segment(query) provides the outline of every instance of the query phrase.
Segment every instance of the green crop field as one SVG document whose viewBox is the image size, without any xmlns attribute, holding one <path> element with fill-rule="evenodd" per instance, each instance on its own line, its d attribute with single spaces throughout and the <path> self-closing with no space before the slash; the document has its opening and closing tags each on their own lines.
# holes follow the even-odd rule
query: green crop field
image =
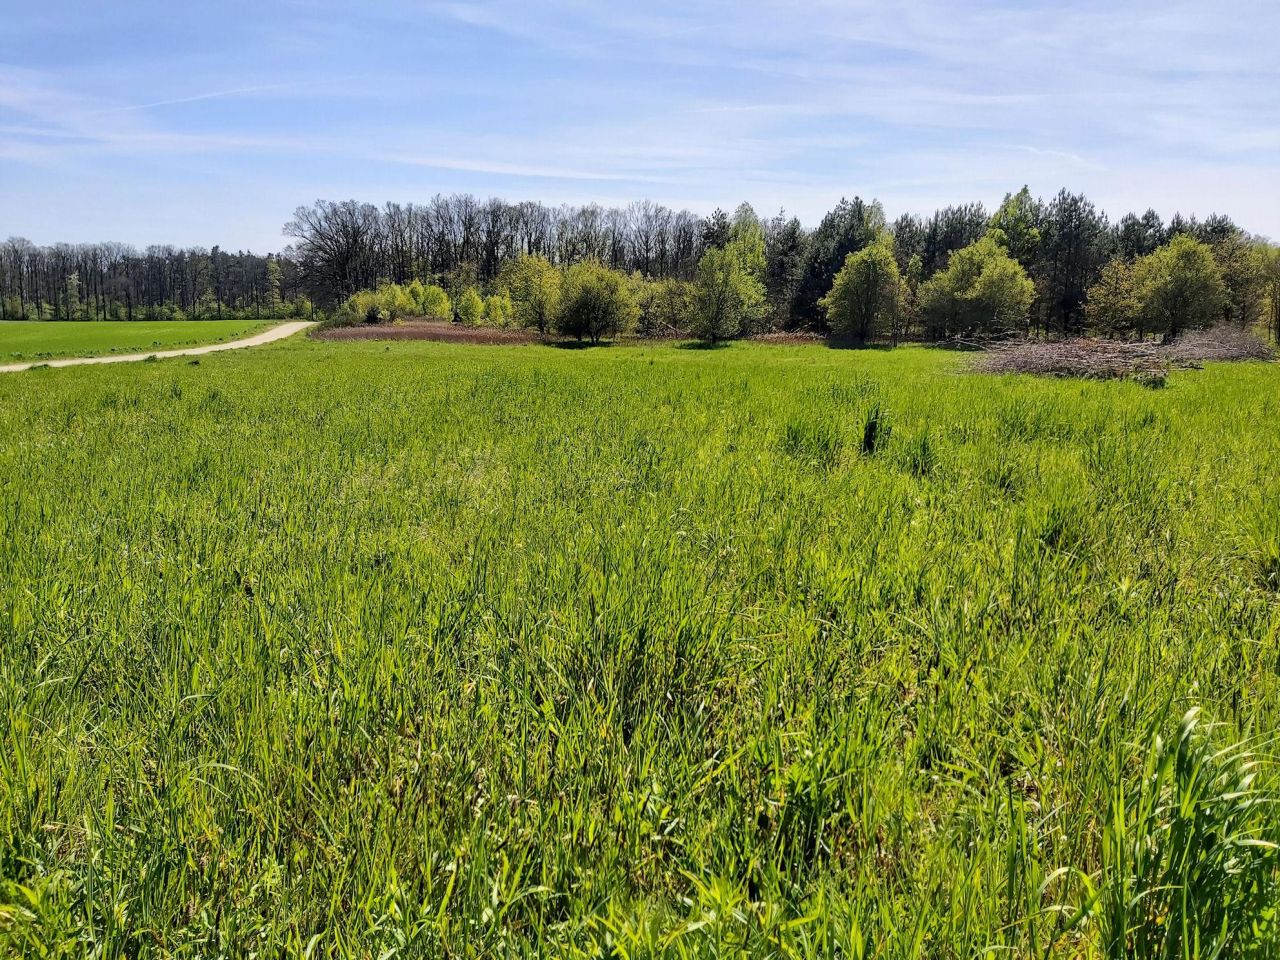
<svg viewBox="0 0 1280 960">
<path fill-rule="evenodd" d="M 0 376 L 0 955 L 73 957 L 810 956 L 864 958 L 1262 958 L 1280 956 L 1275 734 L 1280 718 L 1280 367 L 1256 362 L 1174 373 L 1163 387 L 966 374 L 964 354 L 918 348 L 851 352 L 815 346 L 618 347 L 589 350 L 299 341 L 202 359 Z"/>
<path fill-rule="evenodd" d="M 0 322 L 0 364 L 64 357 L 87 356 L 169 349 L 227 341 L 250 335 L 269 325 L 269 321 L 6 321 Z"/>
</svg>

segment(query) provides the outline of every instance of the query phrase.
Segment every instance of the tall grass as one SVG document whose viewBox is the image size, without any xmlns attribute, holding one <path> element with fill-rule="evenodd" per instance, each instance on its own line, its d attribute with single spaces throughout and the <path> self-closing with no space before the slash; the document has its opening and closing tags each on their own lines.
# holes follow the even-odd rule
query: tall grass
<svg viewBox="0 0 1280 960">
<path fill-rule="evenodd" d="M 1279 715 L 1273 488 L 1280 452 L 1278 371 L 1256 364 L 1174 373 L 1166 389 L 964 375 L 948 354 L 910 349 L 888 354 L 742 345 L 708 353 L 664 347 L 593 351 L 301 342 L 184 362 L 21 374 L 0 382 L 0 954 L 73 957 L 798 956 L 907 958 L 1276 956 L 1277 813 L 1271 740 Z"/>
</svg>

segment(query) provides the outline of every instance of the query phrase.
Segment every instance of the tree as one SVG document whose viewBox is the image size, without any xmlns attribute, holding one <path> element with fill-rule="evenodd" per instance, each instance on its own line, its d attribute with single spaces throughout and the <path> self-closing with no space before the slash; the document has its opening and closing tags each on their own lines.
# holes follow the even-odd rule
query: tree
<svg viewBox="0 0 1280 960">
<path fill-rule="evenodd" d="M 484 313 L 486 321 L 491 325 L 499 327 L 507 327 L 511 325 L 513 311 L 512 302 L 506 294 L 495 294 L 487 297 L 484 302 Z"/>
<path fill-rule="evenodd" d="M 1222 272 L 1226 293 L 1224 308 L 1224 320 L 1244 328 L 1259 320 L 1265 298 L 1266 268 L 1260 245 L 1251 241 L 1242 233 L 1235 233 L 1217 241 L 1213 246 L 1213 254 Z"/>
<path fill-rule="evenodd" d="M 695 310 L 695 287 L 693 283 L 682 280 L 668 278 L 658 281 L 658 287 L 653 309 L 653 321 L 655 332 L 662 333 L 682 333 L 692 327 Z"/>
<path fill-rule="evenodd" d="M 624 275 L 603 266 L 597 261 L 585 261 L 569 267 L 565 272 L 556 327 L 563 334 L 573 336 L 580 340 L 588 338 L 594 343 L 631 326 L 639 315 Z"/>
<path fill-rule="evenodd" d="M 734 249 L 743 267 L 757 280 L 763 283 L 766 271 L 765 234 L 763 226 L 750 204 L 743 203 L 736 209 L 730 230 L 729 246 Z"/>
<path fill-rule="evenodd" d="M 755 247 L 752 240 L 731 241 L 726 247 L 711 247 L 704 254 L 700 263 L 695 287 L 692 332 L 699 339 L 714 343 L 740 335 L 744 329 L 750 329 L 762 317 L 765 303 L 764 286 L 754 268 Z"/>
<path fill-rule="evenodd" d="M 693 284 L 671 278 L 651 281 L 637 273 L 629 277 L 633 299 L 637 307 L 636 333 L 641 336 L 649 337 L 684 333 L 690 326 L 693 310 Z"/>
<path fill-rule="evenodd" d="M 831 289 L 836 274 L 843 265 L 848 254 L 860 250 L 877 237 L 886 227 L 884 212 L 878 202 L 867 203 L 856 196 L 852 201 L 842 199 L 835 209 L 828 213 L 809 239 L 804 266 L 796 291 L 792 309 L 792 318 L 804 324 L 821 325 L 826 317 L 818 303 Z"/>
<path fill-rule="evenodd" d="M 457 313 L 462 323 L 469 326 L 478 326 L 484 318 L 484 302 L 476 287 L 467 286 L 457 301 Z"/>
<path fill-rule="evenodd" d="M 1115 236 L 1116 251 L 1119 256 L 1131 261 L 1154 252 L 1165 240 L 1163 221 L 1157 212 L 1149 208 L 1141 218 L 1132 213 L 1125 216 L 1116 227 Z"/>
<path fill-rule="evenodd" d="M 920 309 L 930 330 L 936 338 L 977 334 L 992 334 L 1004 332 L 1024 322 L 1035 292 L 1033 284 L 1020 264 L 1011 258 L 994 236 L 987 236 L 951 255 L 947 268 L 919 287 Z"/>
<path fill-rule="evenodd" d="M 391 320 L 396 320 L 413 315 L 418 311 L 418 306 L 407 287 L 397 284 L 387 284 L 380 287 L 378 291 L 382 308 Z"/>
<path fill-rule="evenodd" d="M 452 312 L 452 304 L 446 291 L 438 285 L 428 285 L 422 291 L 419 308 L 423 316 L 442 319 L 450 317 Z"/>
<path fill-rule="evenodd" d="M 542 335 L 546 334 L 557 311 L 561 285 L 561 275 L 545 256 L 538 255 L 522 255 L 504 266 L 499 275 L 498 286 L 511 300 L 513 319 L 518 326 L 537 329 Z"/>
<path fill-rule="evenodd" d="M 924 226 L 920 252 L 926 276 L 931 276 L 946 266 L 952 253 L 970 245 L 986 234 L 990 217 L 981 202 L 943 208 L 935 213 Z"/>
<path fill-rule="evenodd" d="M 723 247 L 729 242 L 732 226 L 728 216 L 722 209 L 717 208 L 708 219 L 703 222 L 701 234 L 703 248 Z"/>
<path fill-rule="evenodd" d="M 1186 234 L 1180 234 L 1138 263 L 1137 269 L 1143 305 L 1143 316 L 1148 328 L 1163 334 L 1166 340 L 1174 339 L 1187 329 L 1208 327 L 1222 319 L 1227 294 L 1221 271 L 1209 246 Z"/>
<path fill-rule="evenodd" d="M 1042 262 L 1036 269 L 1044 275 L 1049 302 L 1047 308 L 1049 316 L 1056 320 L 1064 336 L 1081 327 L 1084 313 L 1084 304 L 1089 286 L 1094 282 L 1103 263 L 1110 259 L 1111 234 L 1106 219 L 1086 197 L 1062 190 L 1047 208 L 1042 243 Z"/>
<path fill-rule="evenodd" d="M 989 221 L 989 229 L 994 232 L 998 231 L 997 240 L 1003 244 L 1012 256 L 1029 270 L 1038 257 L 1042 234 L 1040 225 L 1044 218 L 1043 205 L 1033 199 L 1028 187 L 1024 186 L 1017 194 L 1007 194 L 1001 206 Z"/>
<path fill-rule="evenodd" d="M 835 278 L 832 289 L 819 303 L 826 312 L 828 324 L 833 333 L 863 343 L 886 330 L 895 331 L 900 291 L 900 275 L 894 253 L 893 238 L 885 231 L 872 243 L 857 253 L 850 253 Z"/>
<path fill-rule="evenodd" d="M 1129 335 L 1136 330 L 1140 337 L 1146 332 L 1141 328 L 1142 314 L 1142 303 L 1134 264 L 1122 259 L 1111 260 L 1103 269 L 1100 278 L 1087 292 L 1086 317 L 1089 328 L 1093 331 L 1112 338 Z"/>
<path fill-rule="evenodd" d="M 282 304 L 281 293 L 281 270 L 278 261 L 272 256 L 268 256 L 266 261 L 265 274 L 265 291 L 264 304 L 268 317 L 276 317 L 279 313 Z"/>
<path fill-rule="evenodd" d="M 375 287 L 377 278 L 375 252 L 381 229 L 380 212 L 376 206 L 351 200 L 339 203 L 317 201 L 314 206 L 296 208 L 294 219 L 285 225 L 284 235 L 295 238 L 298 260 L 305 282 L 325 306 L 340 302 L 360 290 Z"/>
<path fill-rule="evenodd" d="M 1266 292 L 1268 321 L 1273 339 L 1280 341 L 1280 248 L 1266 243 L 1261 249 L 1264 275 L 1264 287 Z"/>
<path fill-rule="evenodd" d="M 794 217 L 788 219 L 780 214 L 768 223 L 765 234 L 765 255 L 766 265 L 764 278 L 769 321 L 777 328 L 788 329 L 793 325 L 792 310 L 796 289 L 802 273 L 806 248 L 806 235 L 798 219 Z"/>
</svg>

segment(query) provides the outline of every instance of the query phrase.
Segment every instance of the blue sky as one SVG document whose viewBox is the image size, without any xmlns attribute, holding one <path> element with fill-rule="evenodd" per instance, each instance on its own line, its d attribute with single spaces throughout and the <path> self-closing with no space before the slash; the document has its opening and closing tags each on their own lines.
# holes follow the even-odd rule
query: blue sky
<svg viewBox="0 0 1280 960">
<path fill-rule="evenodd" d="M 763 214 L 784 207 L 811 225 L 844 194 L 880 198 L 891 216 L 973 199 L 991 203 L 1025 183 L 1046 196 L 1063 186 L 1085 192 L 1113 215 L 1153 205 L 1161 214 L 1227 212 L 1252 231 L 1280 238 L 1280 62 L 1274 54 L 1280 11 L 1274 0 L 1069 0 L 876 0 L 605 3 L 580 0 L 449 2 L 286 0 L 121 3 L 0 0 L 0 236 L 23 235 L 37 242 L 113 240 L 271 250 L 285 245 L 280 230 L 296 205 L 318 198 L 417 201 L 453 191 L 544 201 L 620 203 L 645 198 L 702 212 L 748 200 Z"/>
</svg>

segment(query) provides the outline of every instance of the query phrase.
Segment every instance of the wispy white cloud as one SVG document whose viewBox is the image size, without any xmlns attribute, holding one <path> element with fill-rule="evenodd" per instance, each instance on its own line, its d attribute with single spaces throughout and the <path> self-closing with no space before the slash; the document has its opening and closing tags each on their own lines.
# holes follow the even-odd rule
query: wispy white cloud
<svg viewBox="0 0 1280 960">
<path fill-rule="evenodd" d="M 100 17 L 81 52 L 28 42 L 51 21 L 47 11 L 14 25 L 33 53 L 19 65 L 0 68 L 0 204 L 111 164 L 112 175 L 127 181 L 131 159 L 148 171 L 150 190 L 179 190 L 184 177 L 224 175 L 280 202 L 277 211 L 227 198 L 211 216 L 274 232 L 295 202 L 318 194 L 414 199 L 443 188 L 564 200 L 642 196 L 703 209 L 749 199 L 765 210 L 784 204 L 812 222 L 843 194 L 878 195 L 893 212 L 978 198 L 990 202 L 1025 182 L 1040 192 L 1083 188 L 1115 213 L 1152 204 L 1202 213 L 1229 208 L 1247 227 L 1280 234 L 1273 182 L 1280 171 L 1280 108 L 1274 96 L 1280 72 L 1270 50 L 1280 19 L 1272 0 L 1227 0 L 1211 5 L 1183 0 L 907 0 L 893 5 L 874 0 L 652 0 L 640 6 L 582 0 L 372 1 L 356 12 L 336 0 L 277 5 L 227 0 L 255 17 L 210 14 L 192 50 L 145 34 L 160 22 L 158 0 L 140 0 L 125 30 Z"/>
</svg>

